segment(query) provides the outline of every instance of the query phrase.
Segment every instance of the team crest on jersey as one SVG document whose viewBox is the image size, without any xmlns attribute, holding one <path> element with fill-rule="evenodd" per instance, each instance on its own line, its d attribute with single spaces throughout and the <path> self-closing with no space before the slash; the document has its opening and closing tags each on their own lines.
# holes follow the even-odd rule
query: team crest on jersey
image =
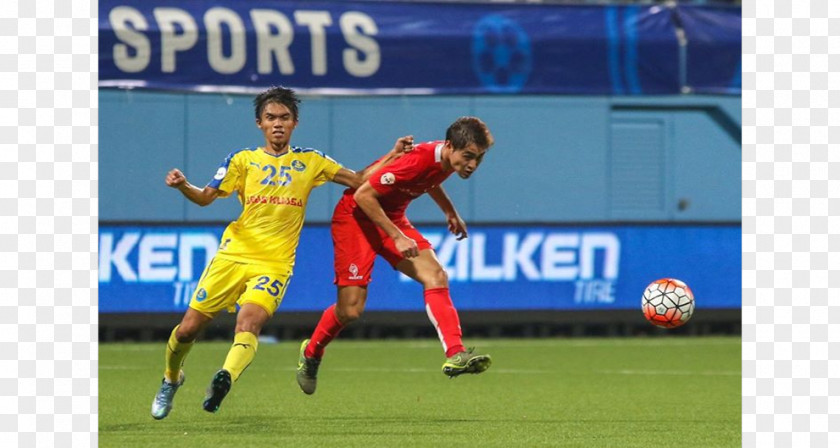
<svg viewBox="0 0 840 448">
<path fill-rule="evenodd" d="M 380 178 L 380 183 L 384 185 L 393 185 L 395 182 L 395 177 L 393 173 L 387 172 L 389 173 L 384 173 Z"/>
<path fill-rule="evenodd" d="M 349 269 L 350 274 L 351 274 L 348 278 L 351 280 L 358 280 L 362 279 L 362 276 L 358 275 L 359 271 L 357 266 L 354 264 L 350 264 Z"/>
<path fill-rule="evenodd" d="M 305 170 L 306 166 L 304 163 L 297 159 L 292 161 L 291 166 L 291 167 L 297 171 L 301 172 Z"/>
<path fill-rule="evenodd" d="M 214 177 L 214 179 L 219 180 L 223 179 L 226 174 L 227 171 L 225 167 L 219 167 Z"/>
<path fill-rule="evenodd" d="M 200 302 L 206 299 L 207 295 L 207 291 L 203 288 L 201 288 L 197 291 L 196 296 L 196 301 Z"/>
</svg>

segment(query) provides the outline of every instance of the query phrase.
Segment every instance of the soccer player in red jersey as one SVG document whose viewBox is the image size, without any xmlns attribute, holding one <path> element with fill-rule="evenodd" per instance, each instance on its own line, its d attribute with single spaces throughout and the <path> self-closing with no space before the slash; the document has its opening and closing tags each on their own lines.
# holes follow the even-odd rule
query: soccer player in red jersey
<svg viewBox="0 0 840 448">
<path fill-rule="evenodd" d="M 326 346 L 347 325 L 359 318 L 364 309 L 375 257 L 378 253 L 397 270 L 423 285 L 426 311 L 440 338 L 447 358 L 442 368 L 444 374 L 453 377 L 466 373 L 481 373 L 491 366 L 491 356 L 466 350 L 461 340 L 462 335 L 458 315 L 449 294 L 447 273 L 438 260 L 431 245 L 412 225 L 404 213 L 410 202 L 425 193 L 430 195 L 445 215 L 449 231 L 460 239 L 467 238 L 467 227 L 441 185 L 453 172 L 466 180 L 476 171 L 494 140 L 488 128 L 479 118 L 462 116 L 448 127 L 444 141 L 434 141 L 416 145 L 412 151 L 378 169 L 357 189 L 347 189 L 338 203 L 333 214 L 331 229 L 335 254 L 334 262 L 335 280 L 338 290 L 337 303 L 326 309 L 312 335 L 301 344 L 297 381 L 307 395 L 315 392 L 318 368 Z"/>
</svg>

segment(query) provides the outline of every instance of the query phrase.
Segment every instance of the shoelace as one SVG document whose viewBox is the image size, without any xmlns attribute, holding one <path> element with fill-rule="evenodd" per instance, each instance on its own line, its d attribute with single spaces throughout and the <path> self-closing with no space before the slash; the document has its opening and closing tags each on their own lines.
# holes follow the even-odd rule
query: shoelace
<svg viewBox="0 0 840 448">
<path fill-rule="evenodd" d="M 464 361 L 468 359 L 473 354 L 474 348 L 475 347 L 471 347 L 462 352 L 459 358 L 459 359 Z"/>
<path fill-rule="evenodd" d="M 305 358 L 303 368 L 305 373 L 309 376 L 316 376 L 321 360 L 316 358 Z"/>
<path fill-rule="evenodd" d="M 165 382 L 159 394 L 157 395 L 156 400 L 160 405 L 165 405 L 167 401 L 175 391 L 175 385 Z"/>
</svg>

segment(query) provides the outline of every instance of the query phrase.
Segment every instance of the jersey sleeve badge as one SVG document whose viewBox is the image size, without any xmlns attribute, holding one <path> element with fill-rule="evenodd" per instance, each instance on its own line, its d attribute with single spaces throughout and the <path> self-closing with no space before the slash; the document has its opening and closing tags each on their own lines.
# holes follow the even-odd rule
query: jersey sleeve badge
<svg viewBox="0 0 840 448">
<path fill-rule="evenodd" d="M 381 175 L 380 179 L 380 183 L 383 185 L 392 185 L 394 184 L 396 179 L 395 178 L 394 174 L 390 172 L 388 172 Z"/>
</svg>

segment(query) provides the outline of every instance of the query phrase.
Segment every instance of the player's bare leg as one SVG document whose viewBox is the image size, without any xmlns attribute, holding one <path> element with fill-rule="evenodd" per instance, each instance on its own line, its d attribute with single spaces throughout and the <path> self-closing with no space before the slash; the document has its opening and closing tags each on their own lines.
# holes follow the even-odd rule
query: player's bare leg
<svg viewBox="0 0 840 448">
<path fill-rule="evenodd" d="M 324 351 L 329 342 L 335 338 L 343 328 L 359 318 L 364 310 L 367 294 L 367 286 L 338 286 L 338 302 L 325 310 L 311 338 L 301 342 L 296 379 L 301 389 L 305 394 L 314 394 L 317 384 L 317 374 Z"/>
<path fill-rule="evenodd" d="M 465 350 L 461 340 L 462 335 L 459 318 L 449 293 L 448 277 L 445 270 L 437 259 L 433 250 L 426 249 L 419 252 L 417 257 L 403 259 L 396 266 L 397 270 L 417 281 L 423 285 L 427 313 L 437 332 L 444 349 L 447 358 L 442 368 L 443 373 L 450 377 L 454 377 L 466 373 L 481 373 L 489 368 L 492 361 L 489 355 L 474 353 L 472 348 Z"/>
<path fill-rule="evenodd" d="M 153 401 L 151 412 L 154 419 L 164 419 L 172 409 L 175 394 L 185 380 L 185 374 L 181 368 L 198 335 L 213 318 L 203 314 L 192 308 L 188 308 L 180 324 L 174 328 L 167 343 L 164 378 L 160 388 Z"/>
<path fill-rule="evenodd" d="M 359 318 L 364 311 L 366 303 L 367 293 L 367 286 L 338 286 L 338 296 L 335 311 L 336 316 L 343 326 L 346 326 Z"/>
<path fill-rule="evenodd" d="M 215 373 L 211 382 L 207 389 L 203 407 L 206 412 L 217 412 L 223 400 L 230 390 L 232 383 L 236 381 L 253 360 L 257 351 L 259 334 L 264 324 L 270 319 L 270 314 L 260 306 L 252 303 L 244 303 L 238 313 L 234 340 L 222 368 Z"/>
</svg>

